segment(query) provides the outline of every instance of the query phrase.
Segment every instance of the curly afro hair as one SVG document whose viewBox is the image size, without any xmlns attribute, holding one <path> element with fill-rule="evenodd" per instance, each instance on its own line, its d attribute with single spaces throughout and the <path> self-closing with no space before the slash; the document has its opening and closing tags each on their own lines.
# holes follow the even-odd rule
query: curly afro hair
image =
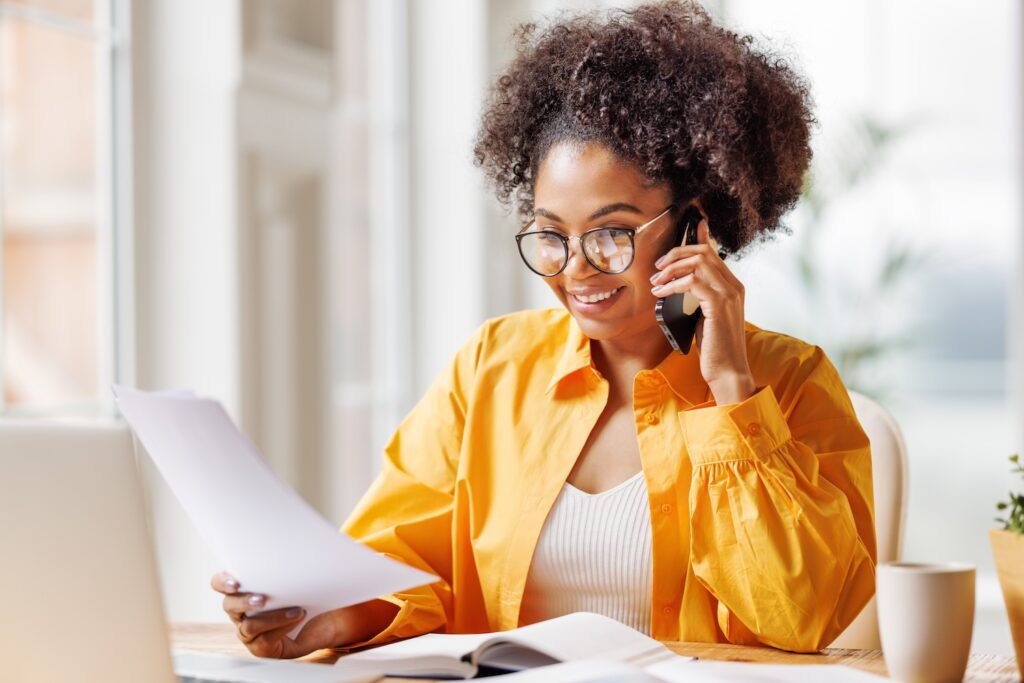
<svg viewBox="0 0 1024 683">
<path fill-rule="evenodd" d="M 699 196 L 721 250 L 733 254 L 779 228 L 780 217 L 796 204 L 811 159 L 810 130 L 815 123 L 807 83 L 783 58 L 757 51 L 750 36 L 740 36 L 713 23 L 707 13 L 694 2 L 683 0 L 651 3 L 626 10 L 563 16 L 547 27 L 527 22 L 516 29 L 517 56 L 495 83 L 481 121 L 474 154 L 503 204 L 515 202 L 522 217 L 532 214 L 534 184 L 539 167 L 549 149 L 558 142 L 602 143 L 624 160 L 637 166 L 651 181 L 668 183 L 678 205 Z"/>
</svg>

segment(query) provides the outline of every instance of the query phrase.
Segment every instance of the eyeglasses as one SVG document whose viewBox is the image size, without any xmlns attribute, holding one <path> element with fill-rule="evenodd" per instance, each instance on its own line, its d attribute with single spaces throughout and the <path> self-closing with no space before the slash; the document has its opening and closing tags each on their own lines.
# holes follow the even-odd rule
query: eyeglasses
<svg viewBox="0 0 1024 683">
<path fill-rule="evenodd" d="M 598 271 L 609 274 L 618 274 L 627 270 L 632 264 L 635 254 L 634 240 L 636 236 L 671 211 L 675 205 L 671 205 L 655 217 L 637 228 L 619 227 L 603 227 L 591 229 L 578 236 L 566 236 L 551 230 L 529 230 L 537 221 L 530 222 L 516 236 L 519 252 L 526 266 L 535 273 L 544 277 L 553 277 L 562 272 L 569 262 L 569 240 L 578 240 L 583 254 L 587 262 Z"/>
</svg>

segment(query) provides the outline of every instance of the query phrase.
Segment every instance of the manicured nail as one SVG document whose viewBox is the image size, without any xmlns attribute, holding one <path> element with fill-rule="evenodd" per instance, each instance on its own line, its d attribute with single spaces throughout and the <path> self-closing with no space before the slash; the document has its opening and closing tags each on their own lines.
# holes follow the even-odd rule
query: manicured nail
<svg viewBox="0 0 1024 683">
<path fill-rule="evenodd" d="M 248 600 L 248 604 L 253 607 L 261 607 L 265 605 L 266 597 L 262 595 L 254 595 L 249 596 Z"/>
<path fill-rule="evenodd" d="M 665 261 L 667 257 L 667 254 L 661 257 L 655 262 L 655 266 L 657 267 L 661 267 L 661 266 Z"/>
<path fill-rule="evenodd" d="M 659 277 L 660 273 L 654 273 L 650 278 L 650 282 L 653 283 Z"/>
<path fill-rule="evenodd" d="M 225 585 L 228 589 L 235 590 L 239 587 L 239 582 L 234 579 L 225 579 Z"/>
<path fill-rule="evenodd" d="M 653 294 L 660 294 L 661 290 L 663 290 L 663 285 L 659 285 L 654 287 L 651 290 Z"/>
<path fill-rule="evenodd" d="M 286 611 L 286 618 L 293 619 L 297 618 L 303 614 L 303 609 L 298 607 L 294 607 Z"/>
</svg>

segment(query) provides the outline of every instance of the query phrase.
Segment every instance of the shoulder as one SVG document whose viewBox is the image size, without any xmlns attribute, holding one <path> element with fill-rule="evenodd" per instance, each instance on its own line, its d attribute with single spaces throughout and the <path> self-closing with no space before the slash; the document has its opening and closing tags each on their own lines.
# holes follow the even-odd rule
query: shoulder
<svg viewBox="0 0 1024 683">
<path fill-rule="evenodd" d="M 571 334 L 571 315 L 563 308 L 550 308 L 519 311 L 489 319 L 478 329 L 477 336 L 486 357 L 527 356 L 552 352 L 560 353 Z"/>
<path fill-rule="evenodd" d="M 748 356 L 752 362 L 775 364 L 782 362 L 791 365 L 800 365 L 810 362 L 817 362 L 825 355 L 820 347 L 791 336 L 779 332 L 763 329 L 749 322 L 745 322 L 745 331 Z"/>
<path fill-rule="evenodd" d="M 749 364 L 758 386 L 771 385 L 781 400 L 783 396 L 797 394 L 807 382 L 825 383 L 835 390 L 843 388 L 842 382 L 835 368 L 821 347 L 782 333 L 763 329 L 747 322 L 745 328 Z"/>
<path fill-rule="evenodd" d="M 455 363 L 465 378 L 471 376 L 489 386 L 500 380 L 514 385 L 527 378 L 551 373 L 568 346 L 575 340 L 578 329 L 573 326 L 570 314 L 563 309 L 539 309 L 520 311 L 492 318 L 482 323 L 456 354 Z"/>
</svg>

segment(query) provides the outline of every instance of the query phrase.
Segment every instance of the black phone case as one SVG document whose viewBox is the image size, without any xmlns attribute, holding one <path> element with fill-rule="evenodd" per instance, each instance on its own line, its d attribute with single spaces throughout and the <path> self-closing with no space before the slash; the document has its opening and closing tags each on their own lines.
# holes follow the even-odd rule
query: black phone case
<svg viewBox="0 0 1024 683">
<path fill-rule="evenodd" d="M 675 351 L 687 355 L 694 339 L 697 324 L 702 314 L 699 306 L 690 316 L 683 312 L 684 294 L 673 294 L 657 300 L 655 314 L 658 324 Z M 702 214 L 695 206 L 691 206 L 685 212 L 678 224 L 675 239 L 677 245 L 698 244 L 697 230 Z"/>
</svg>

